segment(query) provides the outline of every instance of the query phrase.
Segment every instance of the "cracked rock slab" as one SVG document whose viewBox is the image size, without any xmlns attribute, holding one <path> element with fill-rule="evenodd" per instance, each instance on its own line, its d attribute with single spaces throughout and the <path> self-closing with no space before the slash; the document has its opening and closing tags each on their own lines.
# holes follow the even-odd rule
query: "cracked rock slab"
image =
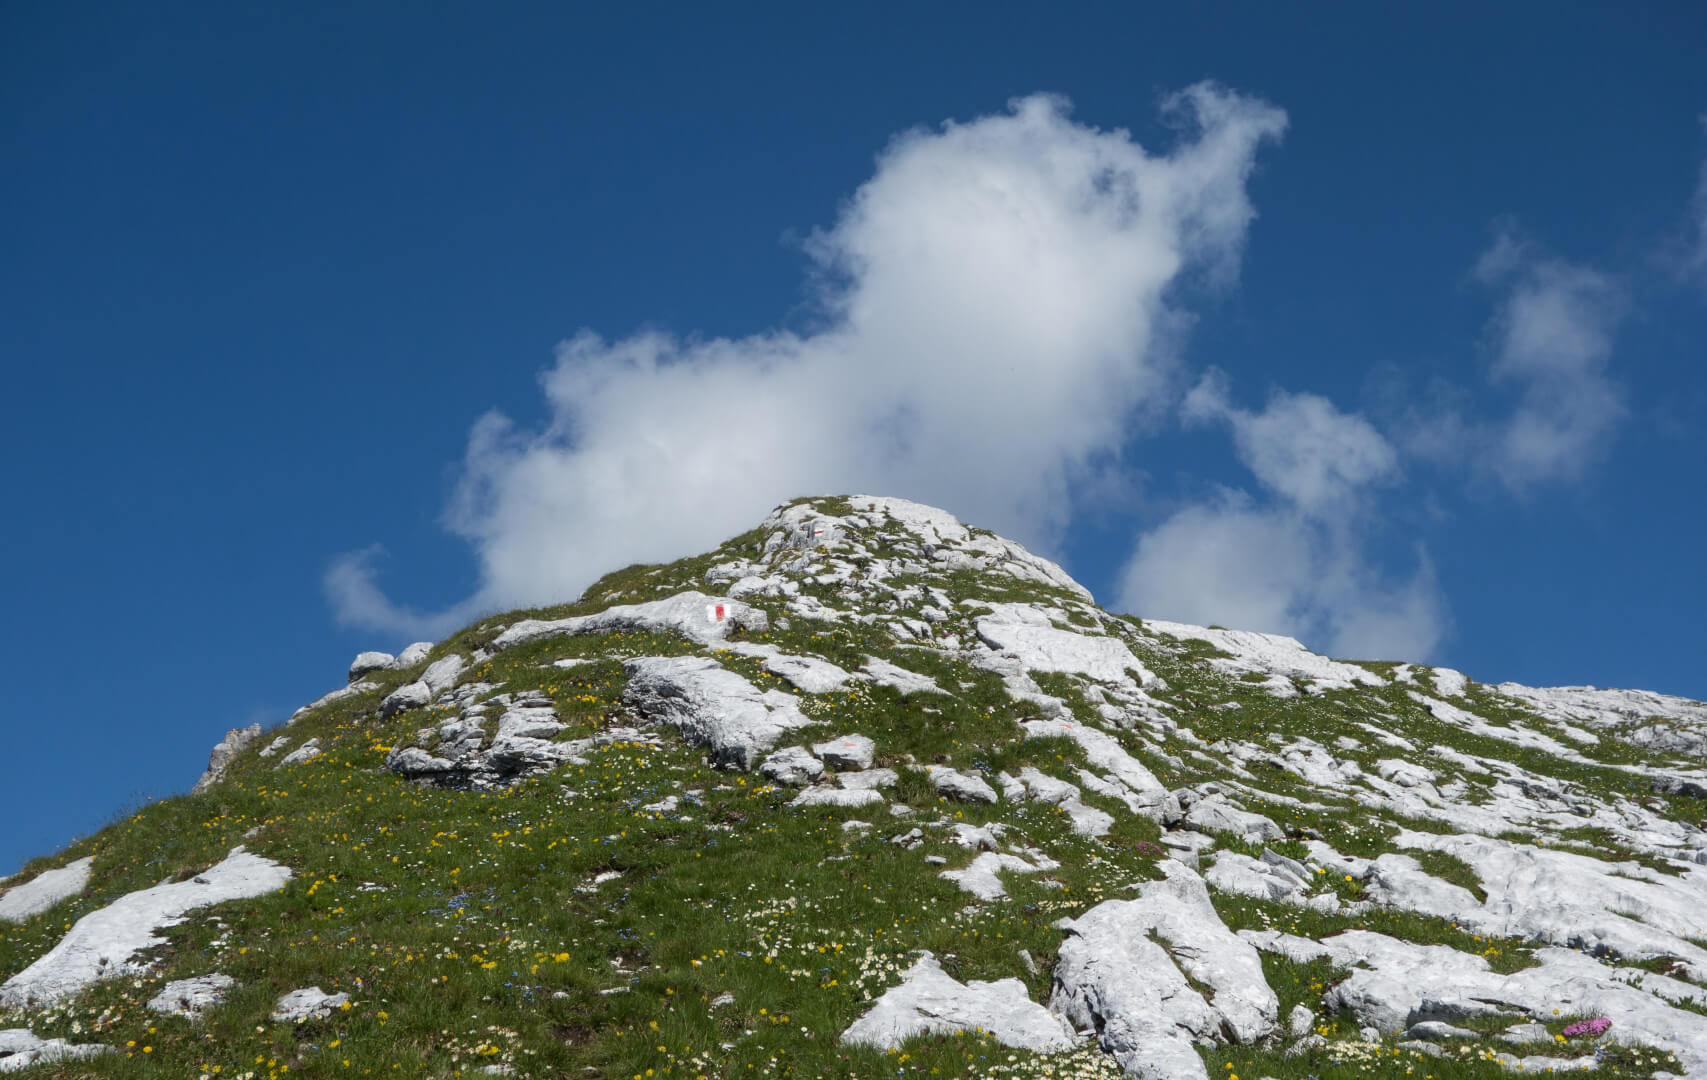
<svg viewBox="0 0 1707 1080">
<path fill-rule="evenodd" d="M 41 1039 L 26 1028 L 0 1029 L 0 1072 L 17 1071 L 33 1065 L 70 1060 L 81 1060 L 112 1052 L 113 1047 L 97 1044 L 71 1044 L 62 1039 Z"/>
<path fill-rule="evenodd" d="M 11 888 L 0 894 L 0 922 L 21 923 L 82 892 L 87 886 L 94 857 L 85 857 L 60 868 L 42 872 L 29 881 Z"/>
<path fill-rule="evenodd" d="M 839 1038 L 844 1045 L 863 1045 L 891 1051 L 913 1036 L 979 1030 L 988 1033 L 1004 1046 L 1041 1052 L 1064 1050 L 1074 1046 L 1074 1033 L 1066 1023 L 1029 998 L 1024 984 L 1017 978 L 961 983 L 944 973 L 933 954 L 927 951 L 902 975 L 902 983 L 884 992 L 872 1009 L 853 1023 Z"/>
<path fill-rule="evenodd" d="M 171 982 L 165 985 L 159 993 L 146 1004 L 148 1008 L 159 1013 L 178 1016 L 193 1020 L 199 1019 L 204 1011 L 216 1005 L 223 1003 L 229 990 L 237 984 L 231 976 L 217 973 Z"/>
<path fill-rule="evenodd" d="M 662 600 L 632 605 L 618 605 L 596 614 L 550 621 L 524 620 L 506 629 L 488 648 L 494 653 L 525 643 L 551 637 L 609 633 L 628 630 L 678 634 L 700 645 L 710 645 L 725 640 L 732 628 L 739 627 L 752 633 L 768 629 L 768 618 L 764 611 L 739 601 L 689 591 Z"/>
<path fill-rule="evenodd" d="M 293 875 L 287 867 L 246 851 L 239 845 L 222 861 L 188 881 L 164 884 L 133 892 L 78 920 L 55 947 L 0 986 L 0 1007 L 52 1004 L 76 994 L 96 981 L 140 970 L 134 958 L 139 951 L 167 943 L 155 931 L 182 922 L 189 911 L 232 900 L 256 897 L 281 890 Z"/>
<path fill-rule="evenodd" d="M 1068 934 L 1059 951 L 1051 1008 L 1081 1028 L 1095 1028 L 1100 1044 L 1130 1075 L 1149 1078 L 1208 1078 L 1196 1044 L 1228 1042 L 1251 1043 L 1267 1037 L 1277 1028 L 1278 1000 L 1266 983 L 1257 949 L 1227 929 L 1214 910 L 1201 878 L 1179 863 L 1163 863 L 1164 881 L 1145 883 L 1134 901 L 1107 901 L 1065 924 Z M 1211 1003 L 1192 984 L 1207 986 L 1214 996 Z"/>
<path fill-rule="evenodd" d="M 797 709 L 798 698 L 777 690 L 761 691 L 741 676 L 705 656 L 633 658 L 623 664 L 630 678 L 622 696 L 625 703 L 647 718 L 674 726 L 691 745 L 707 747 L 714 765 L 751 771 L 759 757 L 773 748 L 787 732 L 814 723 Z"/>
</svg>

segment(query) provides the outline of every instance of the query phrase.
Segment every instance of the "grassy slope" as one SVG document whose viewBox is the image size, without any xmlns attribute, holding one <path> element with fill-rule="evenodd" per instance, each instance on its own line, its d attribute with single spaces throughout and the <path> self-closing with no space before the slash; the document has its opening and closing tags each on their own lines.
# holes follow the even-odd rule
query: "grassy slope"
<svg viewBox="0 0 1707 1080">
<path fill-rule="evenodd" d="M 1008 878 L 1010 898 L 967 914 L 970 898 L 922 861 L 936 853 L 961 866 L 970 856 L 927 830 L 926 846 L 907 852 L 886 839 L 911 827 L 882 808 L 796 811 L 758 777 L 711 771 L 671 734 L 661 749 L 616 745 L 591 752 L 588 762 L 495 794 L 418 790 L 382 769 L 383 751 L 440 715 L 425 709 L 379 723 L 375 706 L 404 677 L 376 672 L 379 689 L 320 710 L 287 729 L 293 744 L 317 735 L 327 752 L 307 765 L 279 769 L 248 751 L 214 791 L 152 804 L 28 870 L 96 856 L 90 892 L 22 926 L 0 928 L 0 974 L 16 972 L 50 948 L 73 920 L 132 890 L 196 873 L 240 842 L 297 873 L 283 893 L 204 910 L 171 930 L 149 973 L 102 984 L 60 1009 L 0 1019 L 43 1035 L 117 1045 L 120 1055 L 38 1068 L 44 1076 L 450 1075 L 501 1062 L 525 1076 L 587 1078 L 939 1075 L 1117 1075 L 1096 1053 L 1044 1060 L 974 1035 L 924 1038 L 893 1054 L 839 1047 L 834 1038 L 926 947 L 959 979 L 1023 978 L 1035 1000 L 1046 1000 L 1059 933 L 1050 924 L 1155 876 L 1156 827 L 1104 801 L 1120 824 L 1103 842 L 1074 837 L 1054 808 L 942 804 L 914 773 L 892 794 L 921 812 L 974 823 L 1001 819 L 1064 865 L 1048 875 Z M 889 656 L 963 691 L 953 699 L 870 688 L 808 700 L 825 736 L 857 731 L 877 738 L 881 764 L 942 762 L 986 772 L 1079 763 L 1077 747 L 1064 740 L 1021 741 L 1014 721 L 1028 715 L 988 672 L 895 645 L 881 630 L 797 622 L 768 641 L 855 667 L 866 653 Z M 1393 712 L 1407 736 L 1500 755 L 1557 775 L 1560 766 L 1436 723 L 1401 693 L 1373 690 L 1280 701 L 1199 666 L 1199 649 L 1145 657 L 1185 702 L 1241 701 L 1240 711 L 1185 710 L 1203 740 L 1293 731 L 1325 743 L 1349 733 L 1388 757 L 1355 722 Z M 553 696 L 570 738 L 623 721 L 621 656 L 691 652 L 679 639 L 615 635 L 544 642 L 499 654 L 480 675 L 510 691 L 538 687 Z M 1445 1059 L 1423 1059 L 1389 1046 L 1288 1060 L 1273 1052 L 1204 1050 L 1212 1075 L 1473 1077 L 1506 1075 L 1466 1046 Z M 1507 968 L 1528 962 L 1523 943 L 1476 941 L 1441 920 L 1388 911 L 1349 921 L 1239 897 L 1216 897 L 1229 926 L 1274 927 L 1317 936 L 1351 924 L 1480 952 Z M 589 588 L 586 603 L 529 613 L 551 618 L 698 588 L 705 569 L 760 539 L 748 533 L 716 553 L 664 567 L 630 567 Z M 166 981 L 216 971 L 235 976 L 240 989 L 199 1023 L 157 1016 L 142 1005 Z M 1291 815 L 1349 854 L 1386 851 L 1385 832 L 1352 804 Z M 354 1006 L 329 1019 L 291 1026 L 266 1019 L 278 994 L 306 985 L 351 993 Z M 1317 1007 L 1334 971 L 1264 958 L 1282 1005 Z M 1052 589 L 955 575 L 955 598 L 1062 600 Z M 1176 767 L 1123 740 L 1171 786 L 1217 778 L 1212 758 Z M 470 651 L 517 615 L 465 629 L 434 652 Z M 1580 765 L 1570 779 L 1600 789 L 1631 783 L 1613 770 Z M 1644 1075 L 1654 1066 L 1623 1050 L 1610 1062 L 1616 1075 Z M 701 794 L 672 815 L 644 806 L 692 788 Z M 1320 798 L 1280 774 L 1261 777 L 1269 790 Z M 1471 886 L 1468 868 L 1439 861 L 1430 868 Z M 777 682 L 748 660 L 727 661 L 754 681 Z M 569 656 L 606 659 L 567 671 L 545 665 Z M 1087 709 L 1070 679 L 1044 683 Z M 1325 1016 L 1319 1030 L 1344 1038 L 1343 1022 Z M 856 815 L 873 822 L 872 830 L 842 829 Z M 1020 948 L 1038 961 L 1035 975 L 1021 965 Z"/>
</svg>

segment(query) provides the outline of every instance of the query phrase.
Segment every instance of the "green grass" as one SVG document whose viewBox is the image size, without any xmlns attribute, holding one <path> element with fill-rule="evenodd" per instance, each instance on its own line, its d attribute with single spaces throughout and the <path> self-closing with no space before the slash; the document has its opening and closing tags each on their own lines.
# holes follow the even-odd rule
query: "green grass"
<svg viewBox="0 0 1707 1080">
<path fill-rule="evenodd" d="M 795 811 L 762 777 L 717 771 L 671 733 L 660 746 L 602 746 L 576 764 L 497 793 L 416 788 L 383 769 L 384 753 L 454 713 L 429 707 L 380 721 L 378 702 L 416 673 L 372 672 L 375 689 L 316 710 L 285 730 L 293 746 L 317 736 L 323 756 L 294 768 L 244 752 L 213 791 L 151 803 L 26 869 L 30 874 L 89 854 L 96 858 L 89 892 L 19 926 L 0 926 L 0 972 L 15 973 L 52 948 L 72 922 L 129 892 L 206 869 L 238 843 L 294 869 L 283 892 L 200 911 L 166 932 L 147 972 L 101 983 L 62 1007 L 0 1017 L 0 1025 L 120 1048 L 112 1057 L 42 1067 L 30 1075 L 60 1077 L 454 1076 L 496 1063 L 529 1077 L 607 1078 L 829 1076 L 1114 1076 L 1108 1061 L 1090 1051 L 1052 1060 L 1005 1048 L 978 1034 L 919 1038 L 893 1054 L 838 1046 L 835 1039 L 926 948 L 958 979 L 1021 978 L 1034 1000 L 1047 1001 L 1061 933 L 1052 924 L 1159 877 L 1160 829 L 1111 800 L 1084 795 L 1116 820 L 1104 839 L 1076 837 L 1058 808 L 1034 803 L 993 807 L 946 803 L 910 764 L 946 763 L 989 779 L 1030 766 L 1064 778 L 1086 762 L 1071 739 L 1025 739 L 1018 724 L 1038 711 L 1011 699 L 999 678 L 947 654 L 902 647 L 881 626 L 789 619 L 782 601 L 755 599 L 772 626 L 754 639 L 856 669 L 872 654 L 933 677 L 947 693 L 906 696 L 868 683 L 802 701 L 817 724 L 800 742 L 857 731 L 878 741 L 878 762 L 902 774 L 887 796 L 915 814 L 897 819 L 885 808 Z M 1381 758 L 1403 755 L 1359 727 L 1395 714 L 1406 737 L 1505 760 L 1599 794 L 1633 792 L 1641 781 L 1608 766 L 1661 758 L 1607 742 L 1571 763 L 1439 723 L 1395 687 L 1280 699 L 1210 668 L 1213 646 L 1182 639 L 1139 655 L 1170 687 L 1156 692 L 1207 743 L 1309 737 L 1372 772 Z M 569 739 L 635 720 L 624 708 L 621 657 L 699 652 L 674 635 L 622 634 L 541 640 L 497 654 L 464 677 L 549 695 Z M 1430 1078 L 1507 1076 L 1471 1045 L 1440 1059 L 1362 1047 L 1350 1018 L 1322 1013 L 1316 1026 L 1336 1047 L 1298 1058 L 1241 1047 L 1203 1050 L 1211 1074 L 1296 1080 L 1378 1075 Z M 1313 807 L 1245 800 L 1289 832 L 1274 850 L 1305 859 L 1304 834 L 1362 858 L 1393 850 L 1395 830 L 1447 831 L 1443 822 L 1372 812 L 1340 791 L 1318 791 L 1270 761 L 1253 761 L 1249 784 Z M 1380 908 L 1353 919 L 1231 895 L 1213 899 L 1229 928 L 1273 928 L 1317 938 L 1355 927 L 1476 953 L 1506 973 L 1533 964 L 1533 943 L 1473 936 L 1442 919 Z M 691 560 L 629 567 L 600 579 L 579 602 L 484 618 L 436 646 L 432 657 L 473 653 L 521 618 L 555 619 L 699 589 L 713 564 L 756 555 L 758 529 Z M 936 818 L 977 824 L 1004 821 L 1013 840 L 1040 848 L 1062 865 L 1044 874 L 1007 876 L 1007 898 L 980 906 L 923 860 L 933 854 L 961 867 L 973 857 L 927 827 L 923 846 L 905 851 L 888 838 Z M 995 572 L 891 577 L 879 594 L 928 583 L 955 602 L 939 632 L 971 637 L 978 606 L 1016 601 L 1057 606 L 1081 629 L 1098 623 L 1069 592 Z M 1110 733 L 1170 787 L 1228 778 L 1225 759 L 1138 731 Z M 142 1006 L 167 981 L 217 971 L 235 976 L 240 987 L 199 1024 L 155 1015 Z M 1281 1006 L 1314 1009 L 1343 971 L 1263 957 Z M 278 995 L 308 984 L 351 994 L 352 1008 L 299 1026 L 267 1019 Z M 1082 717 L 1096 716 L 1081 679 L 1033 671 L 1037 684 Z M 1446 853 L 1408 851 L 1428 872 L 1483 895 L 1473 869 Z M 720 661 L 760 686 L 787 686 L 755 660 L 723 653 Z M 1565 835 L 1605 855 L 1657 864 L 1606 835 Z M 1544 724 L 1477 689 L 1475 701 L 1505 723 Z M 1643 1077 L 1654 1067 L 1618 1050 L 1602 1074 Z M 835 589 L 807 584 L 801 591 L 845 610 L 851 603 Z M 865 533 L 851 538 L 880 554 L 897 543 Z M 693 790 L 672 815 L 643 808 Z M 1445 761 L 1427 759 L 1444 783 L 1461 775 Z M 1260 854 L 1261 847 L 1222 837 L 1219 848 Z M 1331 882 L 1347 901 L 1362 895 L 1356 882 Z M 825 512 L 848 512 L 846 499 L 815 499 Z M 826 553 L 859 563 L 850 540 Z M 1353 753 L 1334 745 L 1344 735 L 1365 744 Z"/>
</svg>

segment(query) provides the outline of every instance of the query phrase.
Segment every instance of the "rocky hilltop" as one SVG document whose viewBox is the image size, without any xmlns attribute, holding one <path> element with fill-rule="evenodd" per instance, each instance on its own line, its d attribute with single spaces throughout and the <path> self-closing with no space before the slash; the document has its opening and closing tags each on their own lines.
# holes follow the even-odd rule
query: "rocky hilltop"
<svg viewBox="0 0 1707 1080">
<path fill-rule="evenodd" d="M 445 641 L 356 657 L 347 682 L 272 731 L 230 731 L 198 784 L 0 882 L 0 1068 L 47 1076 L 255 1077 L 482 1074 L 582 1078 L 900 1076 L 1227 1078 L 1474 1077 L 1572 1070 L 1707 1078 L 1707 705 L 1646 692 L 1480 684 L 1451 669 L 1326 659 L 1291 638 L 1110 615 L 1057 565 L 936 508 L 859 495 L 794 501 L 710 554 L 610 574 L 573 605 L 488 618 Z"/>
</svg>

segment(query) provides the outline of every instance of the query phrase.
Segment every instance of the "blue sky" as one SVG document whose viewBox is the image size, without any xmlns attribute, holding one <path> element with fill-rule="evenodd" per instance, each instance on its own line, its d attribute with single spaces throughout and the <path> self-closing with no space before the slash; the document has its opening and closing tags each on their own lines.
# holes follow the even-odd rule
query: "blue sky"
<svg viewBox="0 0 1707 1080">
<path fill-rule="evenodd" d="M 1706 698 L 1703 565 L 1707 302 L 1707 11 L 1695 4 L 1511 6 L 1452 18 L 1343 5 L 861 7 L 847 15 L 779 6 L 735 16 L 621 4 L 620 11 L 299 4 L 288 11 L 180 4 L 15 8 L 0 35 L 0 347 L 7 379 L 4 653 L 12 669 L 0 803 L 0 874 L 142 801 L 186 790 L 226 727 L 274 723 L 337 683 L 356 650 L 397 647 L 482 610 L 560 598 L 614 565 L 699 551 L 792 494 L 859 488 L 929 500 L 1056 555 L 1111 608 L 1289 632 L 1337 654 L 1435 660 L 1487 681 L 1641 687 Z"/>
</svg>

